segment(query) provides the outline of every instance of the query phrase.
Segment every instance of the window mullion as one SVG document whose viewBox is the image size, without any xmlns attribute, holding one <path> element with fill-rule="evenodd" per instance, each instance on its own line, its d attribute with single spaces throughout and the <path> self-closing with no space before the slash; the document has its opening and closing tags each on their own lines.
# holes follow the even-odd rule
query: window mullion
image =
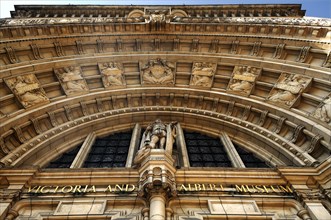
<svg viewBox="0 0 331 220">
<path fill-rule="evenodd" d="M 220 139 L 224 146 L 226 152 L 228 156 L 231 161 L 232 166 L 238 168 L 244 168 L 246 167 L 243 162 L 237 151 L 234 146 L 231 140 L 228 135 L 224 132 L 221 132 L 220 137 Z"/>
<path fill-rule="evenodd" d="M 96 137 L 96 136 L 95 132 L 93 132 L 89 134 L 85 140 L 76 156 L 70 167 L 71 168 L 80 168 L 83 166 L 85 159 L 86 161 L 87 156 L 89 153 L 93 144 L 94 144 Z"/>
</svg>

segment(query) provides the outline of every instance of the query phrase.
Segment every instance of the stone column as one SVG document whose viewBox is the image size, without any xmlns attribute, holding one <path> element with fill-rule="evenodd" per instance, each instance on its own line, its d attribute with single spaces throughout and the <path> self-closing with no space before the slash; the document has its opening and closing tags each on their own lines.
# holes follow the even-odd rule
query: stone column
<svg viewBox="0 0 331 220">
<path fill-rule="evenodd" d="M 233 167 L 240 168 L 245 168 L 245 166 L 239 155 L 232 142 L 228 135 L 224 132 L 221 132 L 220 137 L 220 139 L 224 146 L 225 150 L 227 154 L 228 155 Z"/>
<path fill-rule="evenodd" d="M 138 150 L 139 145 L 139 141 L 141 133 L 141 126 L 138 124 L 136 124 L 133 130 L 131 138 L 129 150 L 127 159 L 126 163 L 126 167 L 128 168 L 132 167 L 133 160 L 135 155 Z"/>
<path fill-rule="evenodd" d="M 306 209 L 302 209 L 297 213 L 297 217 L 298 216 L 304 220 L 312 220 L 309 215 L 308 211 Z"/>
<path fill-rule="evenodd" d="M 95 141 L 96 137 L 96 134 L 93 132 L 91 132 L 86 138 L 84 142 L 76 156 L 70 167 L 71 168 L 80 168 L 83 166 L 84 162 L 85 161 L 92 146 Z"/>
<path fill-rule="evenodd" d="M 151 194 L 149 201 L 150 199 L 150 220 L 165 220 L 165 213 L 166 199 L 164 194 L 162 193 Z"/>
<path fill-rule="evenodd" d="M 142 214 L 143 218 L 142 220 L 149 220 L 149 208 L 145 208 L 142 210 Z"/>
<path fill-rule="evenodd" d="M 177 125 L 177 134 L 176 139 L 177 149 L 180 151 L 181 157 L 179 158 L 182 166 L 185 167 L 190 167 L 189 159 L 186 146 L 184 134 L 182 129 L 179 123 Z"/>
<path fill-rule="evenodd" d="M 331 218 L 331 216 L 327 210 L 322 204 L 323 203 L 317 202 L 306 202 L 307 210 L 309 211 L 311 218 L 311 219 L 316 220 L 330 220 Z"/>
<path fill-rule="evenodd" d="M 166 208 L 166 220 L 172 220 L 173 210 L 170 208 Z"/>
</svg>

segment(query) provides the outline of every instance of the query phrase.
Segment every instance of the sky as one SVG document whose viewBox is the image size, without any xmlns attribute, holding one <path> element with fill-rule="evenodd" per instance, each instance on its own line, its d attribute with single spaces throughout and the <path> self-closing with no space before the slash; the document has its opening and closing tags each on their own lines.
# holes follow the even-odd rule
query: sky
<svg viewBox="0 0 331 220">
<path fill-rule="evenodd" d="M 10 11 L 14 11 L 14 5 L 22 5 L 26 4 L 31 5 L 66 5 L 70 4 L 79 5 L 141 5 L 188 5 L 195 4 L 193 5 L 206 4 L 302 4 L 302 9 L 306 11 L 306 16 L 313 17 L 318 17 L 331 18 L 331 0 L 106 0 L 42 0 L 0 0 L 0 18 L 10 17 Z"/>
</svg>

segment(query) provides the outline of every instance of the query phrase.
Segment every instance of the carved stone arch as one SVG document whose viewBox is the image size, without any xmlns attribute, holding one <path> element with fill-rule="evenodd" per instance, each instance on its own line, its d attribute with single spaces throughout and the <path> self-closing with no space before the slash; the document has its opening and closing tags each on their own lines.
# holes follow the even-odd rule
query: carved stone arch
<svg viewBox="0 0 331 220">
<path fill-rule="evenodd" d="M 184 10 L 174 9 L 176 10 L 172 10 L 171 13 L 172 16 L 183 17 L 188 17 L 188 15 Z"/>
<path fill-rule="evenodd" d="M 145 16 L 144 15 L 144 11 L 137 9 L 132 11 L 128 14 L 128 18 L 137 18 Z"/>
</svg>

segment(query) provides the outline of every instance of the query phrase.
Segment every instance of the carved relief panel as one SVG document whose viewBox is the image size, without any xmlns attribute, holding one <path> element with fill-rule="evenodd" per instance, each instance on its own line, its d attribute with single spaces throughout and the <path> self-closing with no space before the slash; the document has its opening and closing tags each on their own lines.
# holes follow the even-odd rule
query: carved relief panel
<svg viewBox="0 0 331 220">
<path fill-rule="evenodd" d="M 208 87 L 210 88 L 212 86 L 214 75 L 215 75 L 216 67 L 217 64 L 213 63 L 206 63 L 197 62 L 193 63 L 191 78 L 190 83 L 191 86 Z"/>
<path fill-rule="evenodd" d="M 125 80 L 123 68 L 122 64 L 114 62 L 110 62 L 108 63 L 98 63 L 98 66 L 100 71 L 102 75 L 102 79 L 104 87 L 106 88 L 113 87 L 124 86 L 126 85 Z"/>
<path fill-rule="evenodd" d="M 330 95 L 323 100 L 323 101 L 318 107 L 312 114 L 313 117 L 327 123 L 331 126 L 331 94 L 328 94 Z"/>
<path fill-rule="evenodd" d="M 261 72 L 261 68 L 259 68 L 248 66 L 235 66 L 232 76 L 227 89 L 228 92 L 231 93 L 247 96 L 250 95 L 255 85 L 255 83 Z"/>
<path fill-rule="evenodd" d="M 175 63 L 169 62 L 165 60 L 157 59 L 155 60 L 149 60 L 148 63 L 144 64 L 140 63 L 140 65 L 141 83 L 147 85 L 147 84 L 156 85 L 174 85 L 175 79 Z"/>
<path fill-rule="evenodd" d="M 285 107 L 291 107 L 293 106 L 300 95 L 310 84 L 312 80 L 311 78 L 303 76 L 299 74 L 296 74 L 282 73 L 277 82 L 274 86 L 269 95 L 267 99 L 270 102 L 277 104 L 279 104 Z"/>
<path fill-rule="evenodd" d="M 37 105 L 42 104 L 49 103 L 49 100 L 45 92 L 41 86 L 38 80 L 34 74 L 28 74 L 26 75 L 22 75 L 5 79 L 4 78 L 5 82 L 17 98 L 24 108 L 28 108 Z"/>
<path fill-rule="evenodd" d="M 62 87 L 67 95 L 78 94 L 80 94 L 88 92 L 89 90 L 86 82 L 82 75 L 81 68 L 77 66 L 69 66 L 71 67 L 66 67 L 59 69 L 54 70 L 54 71 L 60 82 Z"/>
</svg>

